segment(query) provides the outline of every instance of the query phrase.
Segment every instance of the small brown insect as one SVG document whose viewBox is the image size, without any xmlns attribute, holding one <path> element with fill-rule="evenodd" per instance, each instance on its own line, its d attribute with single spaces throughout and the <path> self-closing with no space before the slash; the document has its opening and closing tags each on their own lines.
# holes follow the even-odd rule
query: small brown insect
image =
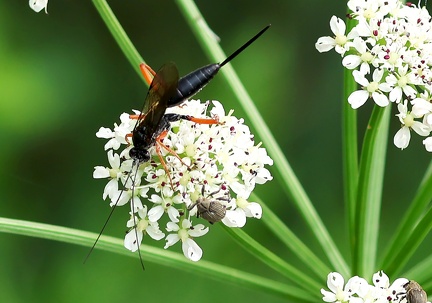
<svg viewBox="0 0 432 303">
<path fill-rule="evenodd" d="M 427 294 L 417 282 L 413 280 L 410 280 L 410 281 L 403 285 L 403 286 L 406 291 L 406 293 L 399 293 L 403 295 L 399 301 L 399 302 L 404 299 L 406 299 L 408 303 L 426 303 L 427 301 Z M 395 296 L 398 297 L 398 295 Z"/>
<path fill-rule="evenodd" d="M 217 194 L 221 189 L 218 190 L 212 193 L 207 197 L 204 197 L 204 185 L 202 188 L 202 196 L 194 203 L 188 207 L 189 211 L 193 209 L 196 205 L 197 209 L 197 218 L 201 217 L 207 221 L 212 224 L 220 221 L 225 217 L 226 213 L 226 206 L 218 201 L 230 201 L 230 196 L 219 197 L 212 200 L 213 195 Z"/>
</svg>

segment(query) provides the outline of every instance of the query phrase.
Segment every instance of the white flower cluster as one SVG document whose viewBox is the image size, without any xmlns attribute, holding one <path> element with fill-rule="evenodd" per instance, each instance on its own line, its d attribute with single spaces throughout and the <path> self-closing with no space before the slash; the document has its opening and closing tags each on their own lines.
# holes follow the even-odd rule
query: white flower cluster
<svg viewBox="0 0 432 303">
<path fill-rule="evenodd" d="M 256 184 L 262 184 L 272 179 L 271 173 L 263 166 L 274 164 L 265 149 L 255 144 L 248 127 L 243 124 L 243 120 L 232 116 L 232 111 L 226 115 L 223 107 L 218 101 L 213 101 L 213 106 L 210 112 L 211 117 L 217 116 L 220 123 L 212 125 L 199 124 L 184 120 L 173 122 L 167 136 L 163 139 L 163 143 L 178 155 L 178 158 L 164 148 L 160 148 L 170 176 L 170 178 L 161 164 L 154 147 L 150 148 L 151 160 L 140 164 L 138 169 L 132 167 L 133 161 L 128 154 L 132 146 L 128 144 L 125 137 L 133 131 L 136 120 L 131 120 L 129 113 L 120 115 L 121 125 L 114 124 L 114 129 L 100 128 L 96 135 L 100 138 L 108 139 L 104 149 L 108 151 L 108 160 L 111 167 L 96 166 L 94 171 L 93 178 L 109 178 L 108 183 L 104 189 L 103 198 L 109 198 L 112 206 L 120 206 L 130 203 L 131 211 L 131 219 L 126 223 L 129 230 L 125 238 L 125 247 L 136 252 L 145 234 L 156 240 L 166 239 L 165 249 L 181 240 L 184 255 L 191 260 L 198 261 L 202 255 L 202 250 L 193 239 L 207 233 L 209 228 L 202 224 L 193 225 L 193 216 L 200 214 L 200 208 L 196 205 L 201 201 L 210 201 L 214 204 L 203 208 L 209 210 L 217 206 L 224 211 L 219 219 L 228 227 L 241 227 L 245 225 L 247 217 L 261 218 L 262 208 L 258 203 L 247 201 Z M 195 100 L 185 102 L 180 106 L 167 109 L 167 113 L 173 113 L 201 118 L 207 118 L 209 102 L 203 104 Z M 166 235 L 160 228 L 160 224 L 165 224 Z M 201 214 L 201 218 L 208 219 L 209 215 Z M 123 145 L 124 149 L 117 152 Z"/>
<path fill-rule="evenodd" d="M 373 302 L 382 303 L 401 302 L 406 303 L 406 294 L 407 290 L 403 287 L 409 282 L 406 278 L 401 278 L 397 279 L 390 285 L 388 276 L 382 271 L 381 271 L 374 274 L 372 280 L 374 285 L 369 285 L 365 279 L 355 276 L 349 279 L 345 285 L 344 280 L 341 274 L 334 272 L 330 273 L 327 278 L 327 285 L 330 291 L 322 289 L 321 290 L 324 302 L 353 303 L 362 303 Z"/>
<path fill-rule="evenodd" d="M 417 7 L 410 3 L 406 5 L 397 0 L 350 0 L 347 5 L 352 12 L 349 16 L 357 21 L 357 25 L 347 33 L 344 21 L 334 15 L 331 19 L 330 24 L 334 37 L 320 37 L 315 45 L 318 51 L 325 52 L 333 49 L 343 57 L 342 64 L 346 69 L 355 69 L 352 75 L 361 88 L 350 95 L 347 102 L 356 110 L 370 98 L 378 105 L 383 107 L 393 103 L 398 104 L 399 114 L 396 115 L 401 123 L 401 129 L 394 135 L 394 144 L 399 148 L 404 149 L 409 145 L 411 129 L 421 136 L 429 136 L 432 129 L 432 72 L 431 68 L 432 60 L 432 42 L 431 17 L 426 9 Z M 428 137 L 423 142 L 427 151 L 432 152 L 432 137 Z"/>
</svg>

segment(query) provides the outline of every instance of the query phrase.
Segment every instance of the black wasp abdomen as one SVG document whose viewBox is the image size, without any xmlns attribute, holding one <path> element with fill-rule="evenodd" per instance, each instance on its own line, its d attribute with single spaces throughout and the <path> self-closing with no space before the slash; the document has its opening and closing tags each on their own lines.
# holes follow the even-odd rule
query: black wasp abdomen
<svg viewBox="0 0 432 303">
<path fill-rule="evenodd" d="M 176 95 L 168 101 L 169 107 L 175 106 L 188 99 L 197 93 L 206 85 L 211 81 L 221 68 L 220 64 L 216 63 L 214 64 L 210 64 L 194 71 L 179 79 L 177 91 Z"/>
</svg>

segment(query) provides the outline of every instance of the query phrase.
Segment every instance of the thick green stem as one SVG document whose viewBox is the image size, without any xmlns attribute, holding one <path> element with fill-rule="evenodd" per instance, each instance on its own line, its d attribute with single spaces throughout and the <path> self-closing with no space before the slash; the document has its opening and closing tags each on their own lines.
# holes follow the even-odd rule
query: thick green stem
<svg viewBox="0 0 432 303">
<path fill-rule="evenodd" d="M 144 80 L 139 69 L 140 63 L 145 63 L 134 46 L 125 32 L 109 6 L 105 0 L 93 0 L 93 3 L 98 11 L 103 20 L 119 46 L 132 66 L 135 71 L 139 74 L 140 78 Z M 149 84 L 145 81 L 146 85 Z"/>
<path fill-rule="evenodd" d="M 385 163 L 389 122 L 390 121 L 391 105 L 384 108 L 375 106 L 368 124 L 363 144 L 361 156 L 356 207 L 356 238 L 355 253 L 353 257 L 353 272 L 363 277 L 371 277 L 375 269 L 377 245 L 379 230 L 379 223 Z"/>
<path fill-rule="evenodd" d="M 141 250 L 144 261 L 152 262 L 169 267 L 173 267 L 187 271 L 193 274 L 198 274 L 205 277 L 224 282 L 231 282 L 255 290 L 260 289 L 266 291 L 293 301 L 310 302 L 316 302 L 317 298 L 309 293 L 296 287 L 288 286 L 282 283 L 228 267 L 201 260 L 200 262 L 192 262 L 188 260 L 181 254 L 172 252 L 146 245 L 141 245 Z M 85 246 L 90 248 L 97 236 L 97 234 L 74 229 L 51 225 L 19 220 L 4 218 L 0 218 L 0 232 L 29 236 Z M 130 252 L 124 248 L 123 240 L 106 236 L 102 236 L 99 240 L 98 244 L 95 248 L 137 258 L 139 255 Z"/>
</svg>

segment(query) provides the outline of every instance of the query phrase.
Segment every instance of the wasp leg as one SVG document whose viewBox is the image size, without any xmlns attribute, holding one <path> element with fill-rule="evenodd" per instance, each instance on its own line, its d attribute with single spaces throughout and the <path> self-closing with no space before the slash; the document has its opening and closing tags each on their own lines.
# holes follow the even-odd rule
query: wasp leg
<svg viewBox="0 0 432 303">
<path fill-rule="evenodd" d="M 154 71 L 150 66 L 144 63 L 141 63 L 140 65 L 140 69 L 143 76 L 146 82 L 150 85 L 153 80 L 154 77 L 156 73 Z"/>
<path fill-rule="evenodd" d="M 130 139 L 133 135 L 134 134 L 130 133 L 125 135 L 125 139 L 128 144 L 129 146 L 131 142 L 130 143 L 129 137 Z"/>
<path fill-rule="evenodd" d="M 156 152 L 165 171 L 170 181 L 171 188 L 174 190 L 174 188 L 170 172 L 169 171 L 165 161 L 161 153 L 160 147 L 162 146 L 166 148 L 168 148 L 160 141 L 166 136 L 167 132 L 167 130 L 163 131 L 156 140 Z"/>
<path fill-rule="evenodd" d="M 202 124 L 220 124 L 218 117 L 212 118 L 197 118 L 189 115 L 171 114 L 165 114 L 164 117 L 165 120 L 169 122 L 174 122 L 180 120 L 187 120 L 195 123 Z"/>
<path fill-rule="evenodd" d="M 181 163 L 189 168 L 190 168 L 182 159 L 176 152 L 167 146 L 162 142 L 164 138 L 165 138 L 168 132 L 168 130 L 165 130 L 160 134 L 156 140 L 160 147 L 162 147 L 166 150 L 171 154 L 177 158 Z"/>
<path fill-rule="evenodd" d="M 156 142 L 156 153 L 157 153 L 161 163 L 170 180 L 171 186 L 174 191 L 174 189 L 172 181 L 172 179 L 165 161 L 162 156 L 160 147 L 161 148 L 162 147 L 165 149 L 174 156 L 184 165 L 190 169 L 190 168 L 181 158 L 176 152 L 167 146 L 162 142 L 163 140 L 166 136 L 169 130 L 165 130 L 157 137 Z"/>
</svg>

